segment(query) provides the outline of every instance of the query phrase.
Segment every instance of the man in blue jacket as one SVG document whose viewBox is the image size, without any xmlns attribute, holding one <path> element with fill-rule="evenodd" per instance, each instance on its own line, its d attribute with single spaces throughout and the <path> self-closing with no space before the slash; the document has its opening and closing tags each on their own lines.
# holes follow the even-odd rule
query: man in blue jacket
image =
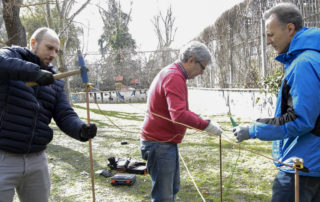
<svg viewBox="0 0 320 202">
<path fill-rule="evenodd" d="M 62 80 L 54 80 L 53 75 L 55 72 L 50 64 L 52 60 L 56 57 L 60 42 L 56 33 L 52 30 L 48 28 L 39 28 L 32 36 L 30 40 L 30 49 L 15 46 L 0 49 L 0 202 L 4 202 L 13 201 L 15 189 L 21 201 L 26 202 L 43 202 L 48 201 L 50 190 L 50 182 L 47 159 L 44 151 L 47 145 L 53 139 L 53 130 L 49 127 L 52 117 L 59 128 L 68 135 L 80 141 L 86 141 L 95 136 L 97 131 L 95 124 L 88 125 L 81 121 L 68 102 L 64 89 L 64 84 Z M 24 84 L 30 80 L 39 84 L 33 87 L 29 87 Z"/>
<path fill-rule="evenodd" d="M 273 158 L 282 162 L 291 163 L 292 159 L 296 157 L 303 159 L 305 167 L 309 168 L 310 172 L 299 172 L 300 176 L 300 201 L 307 202 L 311 202 L 320 201 L 320 29 L 303 27 L 303 22 L 301 13 L 295 5 L 290 3 L 281 3 L 270 9 L 265 12 L 267 44 L 272 46 L 279 54 L 275 59 L 284 64 L 284 78 L 278 96 L 277 105 L 274 118 L 259 119 L 249 125 L 234 127 L 234 133 L 238 142 L 252 138 L 256 138 L 267 141 L 273 141 Z M 280 169 L 277 176 L 274 180 L 272 202 L 279 202 L 294 201 L 294 170 L 279 163 L 275 165 Z"/>
</svg>

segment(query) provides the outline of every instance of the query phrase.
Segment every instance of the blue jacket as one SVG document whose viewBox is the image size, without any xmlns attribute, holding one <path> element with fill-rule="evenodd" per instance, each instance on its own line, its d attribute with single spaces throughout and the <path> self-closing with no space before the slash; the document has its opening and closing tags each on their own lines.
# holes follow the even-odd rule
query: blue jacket
<svg viewBox="0 0 320 202">
<path fill-rule="evenodd" d="M 53 117 L 57 125 L 63 132 L 76 139 L 81 140 L 80 135 L 81 127 L 83 123 L 71 107 L 67 99 L 64 89 L 64 84 L 62 80 L 56 80 L 52 85 L 28 87 L 25 84 L 26 81 L 34 81 L 39 69 L 40 59 L 26 48 L 14 47 L 0 49 L 0 149 L 9 152 L 25 154 L 44 150 L 53 137 L 53 131 L 49 125 Z M 52 66 L 49 66 L 47 70 L 55 73 Z"/>
<path fill-rule="evenodd" d="M 284 64 L 284 78 L 278 96 L 277 104 L 274 118 L 266 119 L 259 119 L 250 127 L 249 132 L 251 138 L 258 138 L 262 140 L 273 140 L 273 158 L 283 162 L 292 157 L 298 157 L 303 159 L 305 167 L 310 169 L 310 173 L 300 172 L 300 175 L 320 177 L 320 29 L 316 28 L 304 28 L 298 31 L 292 40 L 287 52 L 277 56 L 276 59 Z M 293 170 L 282 166 L 281 170 L 292 173 L 295 172 Z M 278 168 L 282 165 L 275 163 Z"/>
</svg>

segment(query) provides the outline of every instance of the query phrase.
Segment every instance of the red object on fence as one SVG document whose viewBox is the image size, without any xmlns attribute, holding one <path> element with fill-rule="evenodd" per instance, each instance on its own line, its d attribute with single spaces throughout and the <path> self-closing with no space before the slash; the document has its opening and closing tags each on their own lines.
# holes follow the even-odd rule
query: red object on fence
<svg viewBox="0 0 320 202">
<path fill-rule="evenodd" d="M 119 75 L 120 76 L 115 76 L 114 79 L 116 81 L 123 81 L 123 76 Z"/>
<path fill-rule="evenodd" d="M 132 79 L 131 81 L 130 79 L 130 84 L 139 84 L 139 79 Z"/>
</svg>

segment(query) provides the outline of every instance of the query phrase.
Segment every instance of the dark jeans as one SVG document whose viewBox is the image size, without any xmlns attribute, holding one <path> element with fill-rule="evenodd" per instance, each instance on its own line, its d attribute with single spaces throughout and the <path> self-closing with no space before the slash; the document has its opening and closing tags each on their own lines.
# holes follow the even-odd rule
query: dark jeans
<svg viewBox="0 0 320 202">
<path fill-rule="evenodd" d="M 288 173 L 281 171 L 279 171 L 277 176 L 274 180 L 274 183 L 272 189 L 273 193 L 272 197 L 271 202 L 294 202 L 295 200 L 294 195 L 295 197 L 295 177 L 293 173 Z M 300 200 L 302 202 L 320 202 L 320 177 L 316 177 L 302 176 L 300 174 L 299 178 Z"/>
<path fill-rule="evenodd" d="M 180 186 L 180 175 L 178 145 L 175 144 L 158 142 L 142 140 L 141 143 L 141 153 L 143 159 L 147 160 L 147 170 L 150 175 L 152 180 L 152 184 L 151 197 L 153 202 L 170 202 L 174 201 L 174 197 L 176 193 L 178 193 Z"/>
</svg>

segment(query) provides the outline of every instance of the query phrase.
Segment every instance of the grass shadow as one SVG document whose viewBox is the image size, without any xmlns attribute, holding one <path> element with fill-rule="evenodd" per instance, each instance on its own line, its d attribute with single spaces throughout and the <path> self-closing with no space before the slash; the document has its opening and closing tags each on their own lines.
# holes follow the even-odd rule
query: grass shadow
<svg viewBox="0 0 320 202">
<path fill-rule="evenodd" d="M 55 157 L 55 159 L 59 159 L 59 161 L 62 161 L 72 166 L 74 169 L 82 171 L 83 170 L 89 170 L 89 158 L 85 155 L 82 153 L 60 145 L 56 145 L 51 143 L 52 144 L 49 144 L 45 152 L 51 156 Z M 100 167 L 98 163 L 94 160 L 93 159 L 93 163 L 94 167 Z"/>
</svg>

